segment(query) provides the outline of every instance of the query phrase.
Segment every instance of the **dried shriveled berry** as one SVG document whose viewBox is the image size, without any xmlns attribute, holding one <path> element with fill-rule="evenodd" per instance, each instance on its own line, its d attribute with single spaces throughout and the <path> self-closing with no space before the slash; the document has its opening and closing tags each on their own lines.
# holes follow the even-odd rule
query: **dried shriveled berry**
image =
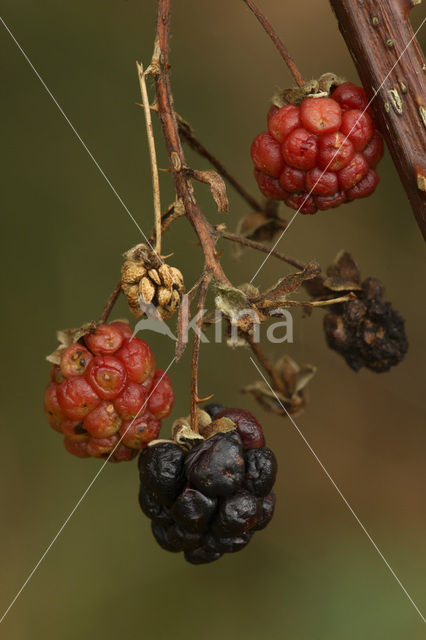
<svg viewBox="0 0 426 640">
<path fill-rule="evenodd" d="M 266 446 L 261 448 L 248 450 L 245 454 L 246 470 L 246 474 L 245 485 L 248 490 L 255 495 L 264 497 L 271 492 L 276 478 L 277 468 L 277 464 L 275 456 L 271 450 Z"/>
<path fill-rule="evenodd" d="M 171 537 L 171 527 L 169 526 L 166 527 L 156 522 L 152 522 L 152 532 L 157 543 L 165 550 L 171 552 L 179 552 L 183 551 L 183 548 L 179 541 Z"/>
<path fill-rule="evenodd" d="M 306 172 L 289 166 L 286 166 L 280 176 L 280 183 L 285 190 L 289 193 L 300 192 L 304 191 L 306 187 L 305 180 L 306 176 Z"/>
<path fill-rule="evenodd" d="M 258 531 L 264 529 L 268 525 L 272 518 L 274 513 L 276 501 L 276 497 L 273 491 L 262 499 L 262 514 L 259 520 L 253 528 L 253 531 Z"/>
<path fill-rule="evenodd" d="M 189 453 L 185 462 L 186 474 L 192 485 L 207 496 L 213 497 L 230 495 L 240 487 L 244 479 L 245 465 L 242 453 L 243 449 L 240 437 L 236 432 L 216 434 L 196 447 Z"/>
<path fill-rule="evenodd" d="M 317 210 L 314 197 L 310 195 L 306 192 L 307 193 L 301 193 L 299 194 L 295 193 L 288 197 L 285 201 L 287 205 L 293 209 L 305 215 L 315 214 Z"/>
<path fill-rule="evenodd" d="M 255 168 L 254 175 L 257 183 L 261 192 L 264 196 L 270 200 L 283 200 L 288 196 L 288 192 L 285 191 L 281 185 L 279 180 L 270 176 L 263 172 Z"/>
<path fill-rule="evenodd" d="M 159 503 L 155 496 L 148 491 L 145 487 L 141 486 L 139 493 L 139 504 L 142 511 L 146 516 L 154 522 L 161 525 L 166 526 L 173 524 L 173 519 L 169 508 Z"/>
<path fill-rule="evenodd" d="M 262 514 L 262 503 L 257 497 L 248 491 L 244 489 L 224 499 L 219 506 L 217 515 L 212 525 L 212 533 L 218 537 L 231 537 L 240 535 L 254 527 L 259 520 Z"/>
<path fill-rule="evenodd" d="M 175 502 L 172 508 L 171 513 L 175 521 L 183 527 L 191 531 L 201 532 L 206 530 L 217 506 L 217 499 L 209 497 L 194 489 L 187 487 L 180 495 Z"/>
<path fill-rule="evenodd" d="M 214 552 L 208 551 L 201 547 L 199 548 L 185 553 L 185 559 L 190 563 L 196 565 L 205 564 L 210 563 L 219 559 L 223 554 L 218 552 Z"/>
<path fill-rule="evenodd" d="M 147 448 L 141 452 L 139 460 L 139 467 L 141 484 L 153 495 L 157 498 L 160 503 L 166 506 L 172 505 L 182 489 L 184 481 L 184 468 L 185 452 L 178 446 L 172 443 L 160 443 Z"/>
</svg>

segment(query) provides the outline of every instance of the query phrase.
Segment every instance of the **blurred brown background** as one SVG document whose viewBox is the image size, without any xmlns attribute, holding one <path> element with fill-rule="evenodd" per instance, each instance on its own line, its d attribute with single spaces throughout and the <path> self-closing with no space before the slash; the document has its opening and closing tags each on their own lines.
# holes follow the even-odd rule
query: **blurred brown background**
<svg viewBox="0 0 426 640">
<path fill-rule="evenodd" d="M 424 638 L 424 624 L 290 422 L 264 413 L 238 390 L 258 377 L 244 352 L 213 344 L 202 347 L 200 393 L 256 411 L 279 458 L 278 508 L 273 522 L 245 551 L 205 567 L 194 567 L 157 547 L 137 505 L 137 474 L 135 464 L 107 466 L 0 628 L 0 637 L 11 640 L 138 637 L 160 640 L 187 637 L 308 640 Z M 44 357 L 55 345 L 55 331 L 97 317 L 118 276 L 122 252 L 140 240 L 139 233 L 2 26 L 2 89 L 1 120 L 3 127 L 2 206 L 3 310 L 1 320 L 3 371 L 1 391 L 2 448 L 0 609 L 4 610 L 100 466 L 96 460 L 79 461 L 65 453 L 59 437 L 46 425 L 40 404 L 49 369 Z M 273 359 L 286 351 L 299 362 L 316 364 L 319 372 L 311 385 L 311 404 L 297 423 L 421 610 L 426 610 L 424 357 L 426 312 L 422 294 L 425 279 L 423 242 L 388 154 L 379 169 L 383 180 L 373 198 L 310 217 L 298 216 L 279 248 L 306 260 L 316 257 L 326 266 L 341 247 L 352 251 L 365 276 L 374 275 L 385 281 L 388 296 L 406 318 L 410 350 L 404 362 L 388 374 L 353 373 L 340 357 L 326 348 L 322 333 L 322 310 L 307 318 L 295 315 L 295 343 L 281 348 L 265 347 Z M 150 174 L 142 111 L 134 105 L 139 99 L 135 59 L 148 63 L 152 52 L 156 2 L 129 0 L 94 0 L 69 3 L 2 0 L 3 17 L 145 232 L 153 226 Z M 172 80 L 177 110 L 192 123 L 202 141 L 255 193 L 249 149 L 252 138 L 264 128 L 269 98 L 275 87 L 292 84 L 289 73 L 261 28 L 242 2 L 175 0 L 172 45 Z M 307 77 L 331 70 L 356 81 L 355 71 L 326 0 L 282 2 L 259 0 Z M 163 244 L 191 283 L 198 273 L 200 254 L 188 223 L 180 220 Z M 189 412 L 189 353 L 170 371 L 177 395 L 173 418 Z M 236 264 L 226 248 L 222 263 L 235 284 L 249 280 L 263 257 L 250 251 Z M 163 367 L 171 360 L 174 346 L 166 337 L 148 336 Z M 287 268 L 271 259 L 259 277 L 258 284 L 274 282 Z M 226 223 L 232 229 L 248 207 L 231 190 L 232 209 Z M 212 222 L 219 219 L 205 187 L 196 187 L 203 210 Z M 174 198 L 169 175 L 161 174 L 163 206 Z M 157 136 L 161 166 L 167 167 L 163 144 Z M 194 167 L 208 168 L 205 162 L 187 154 Z M 420 7 L 412 15 L 417 25 L 425 14 Z M 115 316 L 127 314 L 122 301 Z M 163 425 L 166 437 L 171 418 Z"/>
</svg>

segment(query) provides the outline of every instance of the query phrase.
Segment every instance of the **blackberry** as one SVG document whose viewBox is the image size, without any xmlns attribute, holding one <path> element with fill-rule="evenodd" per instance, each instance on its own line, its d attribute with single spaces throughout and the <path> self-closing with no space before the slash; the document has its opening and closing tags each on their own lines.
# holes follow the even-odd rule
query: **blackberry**
<svg viewBox="0 0 426 640">
<path fill-rule="evenodd" d="M 210 423 L 204 431 L 211 436 L 192 440 L 192 447 L 189 451 L 182 446 L 170 441 L 158 441 L 141 452 L 139 459 L 140 482 L 139 502 L 142 512 L 151 519 L 153 535 L 160 546 L 171 553 L 183 552 L 186 560 L 192 564 L 206 564 L 216 560 L 226 553 L 234 553 L 241 550 L 249 543 L 255 532 L 266 527 L 273 515 L 275 504 L 275 495 L 272 490 L 277 470 L 276 460 L 271 450 L 264 446 L 264 438 L 261 426 L 250 413 L 239 409 L 229 409 L 219 413 L 235 416 L 235 423 L 228 419 L 230 430 L 222 431 L 224 419 L 220 417 Z"/>
<path fill-rule="evenodd" d="M 225 408 L 224 406 L 218 403 L 209 403 L 209 404 L 203 407 L 203 410 L 208 413 L 210 417 L 211 417 L 213 421 L 221 411 L 222 412 Z"/>
</svg>

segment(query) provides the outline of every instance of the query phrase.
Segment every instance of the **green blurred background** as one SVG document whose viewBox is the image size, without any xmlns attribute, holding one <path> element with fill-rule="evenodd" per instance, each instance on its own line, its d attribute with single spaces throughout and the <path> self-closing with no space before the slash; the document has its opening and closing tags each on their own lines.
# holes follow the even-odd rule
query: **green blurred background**
<svg viewBox="0 0 426 640">
<path fill-rule="evenodd" d="M 141 637 L 158 640 L 187 637 L 313 640 L 424 638 L 422 621 L 290 422 L 266 414 L 238 390 L 257 378 L 246 352 L 212 344 L 201 347 L 200 392 L 232 406 L 241 405 L 256 412 L 279 459 L 278 504 L 274 522 L 242 552 L 206 567 L 194 567 L 157 547 L 137 504 L 136 464 L 107 465 L 1 626 L 0 637 L 12 640 Z M 66 454 L 59 437 L 46 425 L 40 403 L 49 372 L 43 357 L 55 347 L 55 330 L 96 318 L 118 277 L 122 252 L 141 240 L 138 231 L 66 123 L 6 31 L 1 28 L 2 82 L 1 122 L 3 126 L 2 207 L 3 310 L 1 320 L 3 375 L 1 388 L 2 456 L 0 555 L 3 578 L 0 587 L 0 609 L 5 609 L 99 468 L 97 460 L 81 461 Z M 423 242 L 388 154 L 381 166 L 382 183 L 372 198 L 312 217 L 298 216 L 279 248 L 305 260 L 317 257 L 325 267 L 342 247 L 354 253 L 364 276 L 375 275 L 385 282 L 388 296 L 405 317 L 411 349 L 402 365 L 386 374 L 354 373 L 323 342 L 321 309 L 308 319 L 295 314 L 295 344 L 266 350 L 273 359 L 287 352 L 299 362 L 318 365 L 318 374 L 311 384 L 310 405 L 297 423 L 421 610 L 426 608 L 424 370 L 425 326 Z M 77 0 L 72 3 L 2 0 L 2 16 L 145 232 L 153 226 L 150 170 L 134 60 L 150 63 L 157 3 L 132 0 Z M 249 152 L 250 140 L 264 128 L 269 98 L 275 87 L 292 85 L 291 77 L 268 39 L 242 2 L 175 0 L 172 45 L 172 81 L 177 110 L 194 126 L 200 138 L 255 193 Z M 262 0 L 261 5 L 284 39 L 307 78 L 331 70 L 356 81 L 354 68 L 327 1 L 285 2 Z M 189 224 L 180 220 L 163 244 L 191 285 L 202 261 Z M 174 412 L 163 428 L 166 435 L 173 418 L 189 412 L 189 357 L 189 352 L 170 372 L 177 393 Z M 230 190 L 231 214 L 218 216 L 205 187 L 196 187 L 200 203 L 211 222 L 226 221 L 231 230 L 248 210 L 244 202 Z M 226 245 L 222 263 L 235 284 L 249 280 L 264 257 L 251 252 L 235 263 Z M 165 337 L 148 336 L 163 367 L 172 359 L 174 344 Z M 288 270 L 271 258 L 259 276 L 258 284 L 270 283 Z M 174 199 L 170 175 L 161 174 L 163 206 Z M 157 136 L 161 167 L 168 166 L 160 135 Z M 187 153 L 193 167 L 208 168 L 205 162 Z M 122 300 L 114 316 L 127 315 Z M 418 8 L 412 17 L 417 25 L 423 16 Z"/>
</svg>

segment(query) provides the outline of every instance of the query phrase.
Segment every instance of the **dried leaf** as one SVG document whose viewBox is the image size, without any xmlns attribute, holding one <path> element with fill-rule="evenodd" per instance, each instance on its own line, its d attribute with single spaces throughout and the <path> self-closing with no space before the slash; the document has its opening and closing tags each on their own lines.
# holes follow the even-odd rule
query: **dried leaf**
<svg viewBox="0 0 426 640">
<path fill-rule="evenodd" d="M 252 301 L 262 307 L 262 301 L 271 300 L 277 301 L 281 299 L 285 299 L 286 295 L 296 290 L 302 285 L 304 281 L 316 278 L 321 271 L 319 263 L 315 260 L 309 262 L 302 271 L 290 274 L 279 280 L 275 285 L 264 292 Z"/>
<path fill-rule="evenodd" d="M 209 185 L 213 197 L 216 203 L 219 212 L 229 212 L 229 204 L 227 196 L 226 187 L 224 180 L 216 171 L 212 170 L 201 171 L 195 170 L 191 170 L 191 172 L 196 179 Z"/>
</svg>

